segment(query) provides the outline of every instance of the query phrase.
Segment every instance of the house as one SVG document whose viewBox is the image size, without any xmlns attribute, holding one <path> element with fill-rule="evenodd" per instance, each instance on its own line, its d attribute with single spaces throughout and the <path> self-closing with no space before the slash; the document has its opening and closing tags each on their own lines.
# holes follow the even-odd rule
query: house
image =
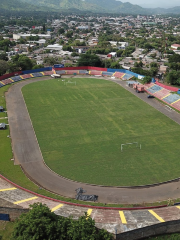
<svg viewBox="0 0 180 240">
<path fill-rule="evenodd" d="M 115 52 L 111 52 L 106 56 L 109 57 L 117 57 L 117 53 Z"/>
<path fill-rule="evenodd" d="M 4 110 L 4 109 L 1 105 L 0 107 L 0 112 L 3 112 Z"/>
<path fill-rule="evenodd" d="M 171 46 L 172 50 L 178 50 L 176 49 L 180 48 L 180 44 L 172 44 Z"/>
<path fill-rule="evenodd" d="M 4 123 L 0 123 L 0 130 L 4 130 L 6 128 L 6 124 Z"/>
</svg>

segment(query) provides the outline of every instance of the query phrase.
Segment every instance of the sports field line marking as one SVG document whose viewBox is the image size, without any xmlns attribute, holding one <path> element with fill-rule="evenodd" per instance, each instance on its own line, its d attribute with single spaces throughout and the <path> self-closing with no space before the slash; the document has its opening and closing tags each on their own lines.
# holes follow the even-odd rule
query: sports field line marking
<svg viewBox="0 0 180 240">
<path fill-rule="evenodd" d="M 37 197 L 33 197 L 31 198 L 30 198 L 18 201 L 12 203 L 17 204 L 29 201 L 39 198 Z"/>
<path fill-rule="evenodd" d="M 148 210 L 153 216 L 161 222 L 165 222 L 163 219 L 152 210 Z"/>
<path fill-rule="evenodd" d="M 119 211 L 121 221 L 123 224 L 127 224 L 127 222 L 123 211 Z"/>
<path fill-rule="evenodd" d="M 60 204 L 55 207 L 51 209 L 51 212 L 53 212 L 62 207 L 64 204 Z"/>
<path fill-rule="evenodd" d="M 8 191 L 18 189 L 16 188 L 8 188 L 6 189 L 0 189 L 0 193 L 2 191 Z"/>
<path fill-rule="evenodd" d="M 93 209 L 88 209 L 87 214 L 87 218 L 85 219 L 88 219 L 89 218 L 91 214 Z"/>
</svg>

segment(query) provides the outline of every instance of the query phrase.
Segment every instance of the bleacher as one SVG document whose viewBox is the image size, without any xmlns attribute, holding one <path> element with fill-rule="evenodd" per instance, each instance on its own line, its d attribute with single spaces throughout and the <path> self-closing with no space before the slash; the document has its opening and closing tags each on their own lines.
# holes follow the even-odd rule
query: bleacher
<svg viewBox="0 0 180 240">
<path fill-rule="evenodd" d="M 44 72 L 43 72 L 45 76 L 51 75 L 55 73 L 52 71 L 46 71 Z"/>
<path fill-rule="evenodd" d="M 56 71 L 56 74 L 60 74 L 61 75 L 66 74 L 66 71 L 64 70 L 60 70 Z"/>
<path fill-rule="evenodd" d="M 29 74 L 25 74 L 20 76 L 22 77 L 20 78 L 25 79 L 31 78 L 33 77 Z"/>
<path fill-rule="evenodd" d="M 127 74 L 123 75 L 121 79 L 124 80 L 129 80 L 134 76 L 130 74 L 125 73 Z"/>
<path fill-rule="evenodd" d="M 4 83 L 4 85 L 11 84 L 12 82 L 9 78 L 7 79 L 5 79 L 0 82 Z"/>
<path fill-rule="evenodd" d="M 44 75 L 40 72 L 35 72 L 37 73 L 32 73 L 33 77 L 42 77 Z"/>
<path fill-rule="evenodd" d="M 91 70 L 93 71 L 89 71 L 89 75 L 102 75 L 102 71 L 101 71 Z"/>
<path fill-rule="evenodd" d="M 154 92 L 154 96 L 160 99 L 162 99 L 168 95 L 169 93 L 170 95 L 170 91 L 166 89 L 162 88 L 163 89 L 159 91 L 155 93 Z"/>
<path fill-rule="evenodd" d="M 172 104 L 172 108 L 173 107 L 179 110 L 180 112 L 180 100 Z"/>
<path fill-rule="evenodd" d="M 152 94 L 156 93 L 158 91 L 162 90 L 163 88 L 159 86 L 154 84 L 153 86 L 147 89 L 147 91 L 151 93 Z"/>
<path fill-rule="evenodd" d="M 102 74 L 104 76 L 112 76 L 113 74 L 113 72 L 107 72 L 103 71 Z"/>
<path fill-rule="evenodd" d="M 71 75 L 75 74 L 79 74 L 79 70 L 66 70 L 66 74 Z"/>
<path fill-rule="evenodd" d="M 11 77 L 11 78 L 14 82 L 21 81 L 22 80 L 20 76 L 13 76 L 15 77 Z"/>
<path fill-rule="evenodd" d="M 89 74 L 89 71 L 85 70 L 79 70 L 79 74 L 80 74 L 84 75 L 82 74 L 86 75 Z"/>
<path fill-rule="evenodd" d="M 171 104 L 177 101 L 178 100 L 180 100 L 180 96 L 176 94 L 170 94 L 170 95 L 164 98 L 163 97 L 163 101 L 168 102 L 166 103 Z"/>
<path fill-rule="evenodd" d="M 4 85 L 0 80 L 0 88 L 4 86 Z"/>
<path fill-rule="evenodd" d="M 147 89 L 149 88 L 155 85 L 155 84 L 151 82 L 152 83 L 149 83 L 145 84 L 145 89 L 149 90 Z"/>
<path fill-rule="evenodd" d="M 122 78 L 125 74 L 126 73 L 119 72 L 115 72 L 113 75 L 114 77 L 122 79 Z"/>
</svg>

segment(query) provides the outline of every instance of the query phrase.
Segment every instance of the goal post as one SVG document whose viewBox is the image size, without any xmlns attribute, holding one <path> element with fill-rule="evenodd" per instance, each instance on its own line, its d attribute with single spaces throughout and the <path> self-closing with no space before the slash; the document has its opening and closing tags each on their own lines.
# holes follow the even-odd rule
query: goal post
<svg viewBox="0 0 180 240">
<path fill-rule="evenodd" d="M 134 145 L 135 147 L 140 149 L 141 151 L 141 144 L 140 144 L 137 142 L 129 142 L 131 143 L 127 143 L 121 144 L 121 152 L 123 152 L 123 148 L 126 146 Z"/>
<path fill-rule="evenodd" d="M 70 80 L 66 82 L 64 82 L 64 85 L 68 86 L 66 85 L 70 84 L 74 84 L 76 87 L 76 81 L 72 82 Z"/>
</svg>

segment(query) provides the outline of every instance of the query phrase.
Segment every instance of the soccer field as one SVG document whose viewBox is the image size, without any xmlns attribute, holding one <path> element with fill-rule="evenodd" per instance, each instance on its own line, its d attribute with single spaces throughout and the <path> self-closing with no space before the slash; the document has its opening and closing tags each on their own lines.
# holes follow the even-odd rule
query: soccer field
<svg viewBox="0 0 180 240">
<path fill-rule="evenodd" d="M 45 81 L 36 82 L 25 86 L 22 90 L 25 100 L 35 131 L 45 162 L 52 170 L 63 176 L 73 180 L 94 184 L 118 186 L 126 186 L 150 184 L 164 181 L 176 178 L 180 176 L 179 156 L 180 126 L 117 84 L 106 80 L 86 78 L 79 79 L 71 79 L 71 81 L 76 81 L 76 86 L 73 84 L 64 85 L 62 80 L 53 79 Z M 121 143 L 137 142 L 143 147 L 141 149 L 135 145 L 124 146 L 121 153 Z"/>
</svg>

